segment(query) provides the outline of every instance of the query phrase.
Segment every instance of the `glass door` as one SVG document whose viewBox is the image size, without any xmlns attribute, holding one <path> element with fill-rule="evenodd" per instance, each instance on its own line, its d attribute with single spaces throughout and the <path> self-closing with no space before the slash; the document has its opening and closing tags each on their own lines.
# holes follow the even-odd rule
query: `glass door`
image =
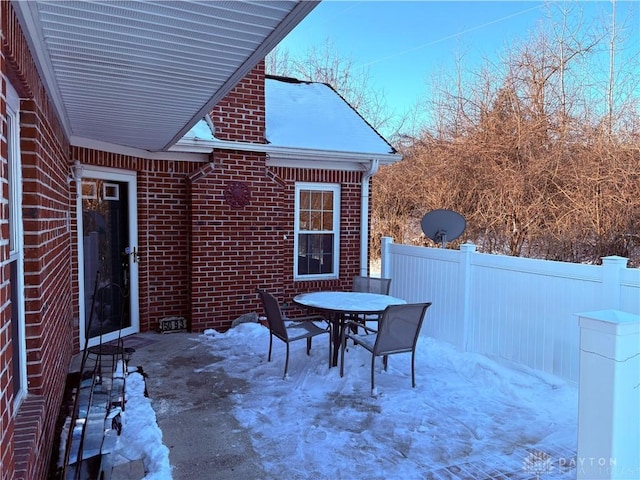
<svg viewBox="0 0 640 480">
<path fill-rule="evenodd" d="M 138 311 L 136 194 L 135 183 L 135 174 L 95 170 L 84 167 L 80 184 L 79 201 L 81 212 L 79 223 L 80 246 L 82 262 L 81 274 L 83 289 L 81 304 L 83 323 L 81 330 L 81 347 L 88 338 L 91 345 L 116 339 L 120 335 L 127 335 L 139 331 Z"/>
</svg>

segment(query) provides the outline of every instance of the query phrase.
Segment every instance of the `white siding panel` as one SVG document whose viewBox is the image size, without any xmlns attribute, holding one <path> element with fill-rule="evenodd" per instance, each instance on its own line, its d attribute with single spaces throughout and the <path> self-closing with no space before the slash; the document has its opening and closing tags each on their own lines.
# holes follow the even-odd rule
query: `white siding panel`
<svg viewBox="0 0 640 480">
<path fill-rule="evenodd" d="M 636 268 L 637 269 L 627 269 L 621 272 L 621 310 L 632 313 L 640 313 L 640 269 Z"/>
<path fill-rule="evenodd" d="M 392 272 L 391 295 L 400 297 L 411 303 L 416 302 L 433 302 L 427 314 L 421 334 L 436 337 L 460 346 L 463 336 L 462 320 L 456 295 L 461 292 L 457 286 L 460 281 L 458 274 L 459 267 L 456 252 L 434 249 L 415 250 L 406 246 L 392 245 L 393 250 L 399 252 L 392 263 Z"/>
</svg>

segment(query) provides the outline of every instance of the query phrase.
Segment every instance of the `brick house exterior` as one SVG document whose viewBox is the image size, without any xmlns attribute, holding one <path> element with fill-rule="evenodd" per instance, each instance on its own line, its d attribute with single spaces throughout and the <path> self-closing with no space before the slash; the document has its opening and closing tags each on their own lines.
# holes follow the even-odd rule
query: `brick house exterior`
<svg viewBox="0 0 640 480">
<path fill-rule="evenodd" d="M 61 406 L 67 372 L 73 355 L 81 350 L 77 215 L 74 183 L 68 181 L 70 165 L 76 160 L 85 166 L 103 167 L 136 173 L 139 268 L 139 331 L 153 331 L 163 317 L 180 316 L 187 319 L 190 331 L 200 332 L 207 328 L 226 329 L 239 314 L 261 310 L 255 291 L 256 286 L 269 289 L 286 302 L 298 293 L 320 289 L 350 289 L 351 278 L 360 272 L 360 219 L 363 171 L 267 166 L 267 153 L 226 148 L 213 151 L 206 159 L 168 152 L 157 155 L 136 156 L 72 145 L 62 129 L 10 2 L 2 2 L 0 9 L 2 45 L 0 52 L 0 112 L 2 120 L 0 143 L 2 210 L 0 221 L 0 480 L 46 478 L 50 465 L 56 420 Z M 292 267 L 293 258 L 294 191 L 296 182 L 324 182 L 341 184 L 340 262 L 338 279 L 295 282 Z M 9 105 L 11 88 L 19 98 L 19 137 L 22 184 L 21 210 L 23 222 L 24 303 L 27 394 L 19 403 L 14 400 L 16 347 L 12 340 L 12 288 L 10 232 L 10 184 Z M 210 113 L 219 139 L 229 142 L 264 144 L 265 119 L 264 62 L 260 62 Z M 240 208 L 228 204 L 223 193 L 231 182 L 242 182 L 249 187 L 250 203 Z"/>
</svg>

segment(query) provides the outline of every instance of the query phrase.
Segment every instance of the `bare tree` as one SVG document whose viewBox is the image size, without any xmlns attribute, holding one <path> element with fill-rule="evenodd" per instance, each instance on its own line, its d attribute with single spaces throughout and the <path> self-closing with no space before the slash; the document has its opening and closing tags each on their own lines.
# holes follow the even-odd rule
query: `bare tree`
<svg viewBox="0 0 640 480">
<path fill-rule="evenodd" d="M 321 46 L 313 46 L 301 57 L 293 59 L 288 50 L 277 47 L 266 57 L 266 70 L 268 74 L 293 77 L 302 80 L 327 83 L 334 89 L 377 130 L 384 128 L 391 131 L 398 131 L 401 125 L 391 126 L 395 116 L 388 105 L 383 91 L 374 87 L 371 80 L 369 68 L 357 67 L 355 60 L 350 57 L 342 55 L 331 40 L 327 39 Z"/>
<path fill-rule="evenodd" d="M 420 231 L 419 220 L 425 212 L 437 208 L 450 208 L 460 212 L 467 218 L 467 230 L 462 240 L 475 241 L 481 251 L 581 262 L 598 262 L 602 256 L 615 254 L 630 257 L 632 265 L 640 263 L 640 128 L 637 50 L 626 56 L 627 63 L 609 61 L 608 76 L 596 76 L 596 66 L 602 65 L 602 52 L 609 52 L 610 59 L 620 51 L 621 36 L 616 33 L 619 24 L 612 20 L 606 36 L 601 29 L 583 24 L 578 13 L 562 9 L 558 23 L 546 30 L 542 29 L 522 43 L 513 45 L 498 62 L 486 62 L 485 66 L 472 74 L 464 74 L 459 61 L 452 76 L 433 83 L 431 102 L 424 105 L 432 122 L 420 134 L 401 143 L 404 161 L 383 170 L 375 177 L 372 233 L 376 242 L 382 235 L 392 235 L 397 241 L 421 244 L 428 243 Z M 603 84 L 607 84 L 606 95 L 595 95 Z"/>
<path fill-rule="evenodd" d="M 295 74 L 293 64 L 289 50 L 283 46 L 278 46 L 267 55 L 265 59 L 265 70 L 267 74 L 276 75 L 287 77 L 291 77 Z"/>
</svg>

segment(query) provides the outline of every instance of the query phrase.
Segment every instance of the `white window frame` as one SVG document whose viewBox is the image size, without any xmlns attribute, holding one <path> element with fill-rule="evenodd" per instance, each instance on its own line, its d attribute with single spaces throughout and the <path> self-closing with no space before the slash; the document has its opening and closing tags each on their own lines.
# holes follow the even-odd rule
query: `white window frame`
<svg viewBox="0 0 640 480">
<path fill-rule="evenodd" d="M 6 138 L 8 146 L 9 186 L 9 243 L 10 247 L 9 262 L 17 262 L 17 281 L 10 287 L 16 289 L 17 304 L 11 306 L 16 312 L 15 316 L 18 320 L 18 344 L 12 347 L 18 350 L 20 382 L 20 389 L 14 392 L 14 411 L 18 411 L 18 407 L 26 396 L 28 390 L 26 350 L 25 304 L 24 291 L 24 235 L 22 213 L 22 181 L 20 144 L 19 97 L 13 87 L 7 81 L 7 127 Z"/>
<path fill-rule="evenodd" d="M 341 188 L 340 184 L 328 183 L 319 183 L 297 182 L 295 185 L 295 206 L 294 229 L 294 280 L 304 280 L 337 279 L 339 276 L 340 254 L 340 202 Z M 305 233 L 320 234 L 325 234 L 329 233 L 333 234 L 333 258 L 332 273 L 324 274 L 298 274 L 298 255 L 299 239 L 300 235 Z M 325 191 L 331 191 L 333 194 L 333 215 L 332 230 L 314 231 L 308 231 L 300 229 L 300 192 L 304 190 Z"/>
</svg>

